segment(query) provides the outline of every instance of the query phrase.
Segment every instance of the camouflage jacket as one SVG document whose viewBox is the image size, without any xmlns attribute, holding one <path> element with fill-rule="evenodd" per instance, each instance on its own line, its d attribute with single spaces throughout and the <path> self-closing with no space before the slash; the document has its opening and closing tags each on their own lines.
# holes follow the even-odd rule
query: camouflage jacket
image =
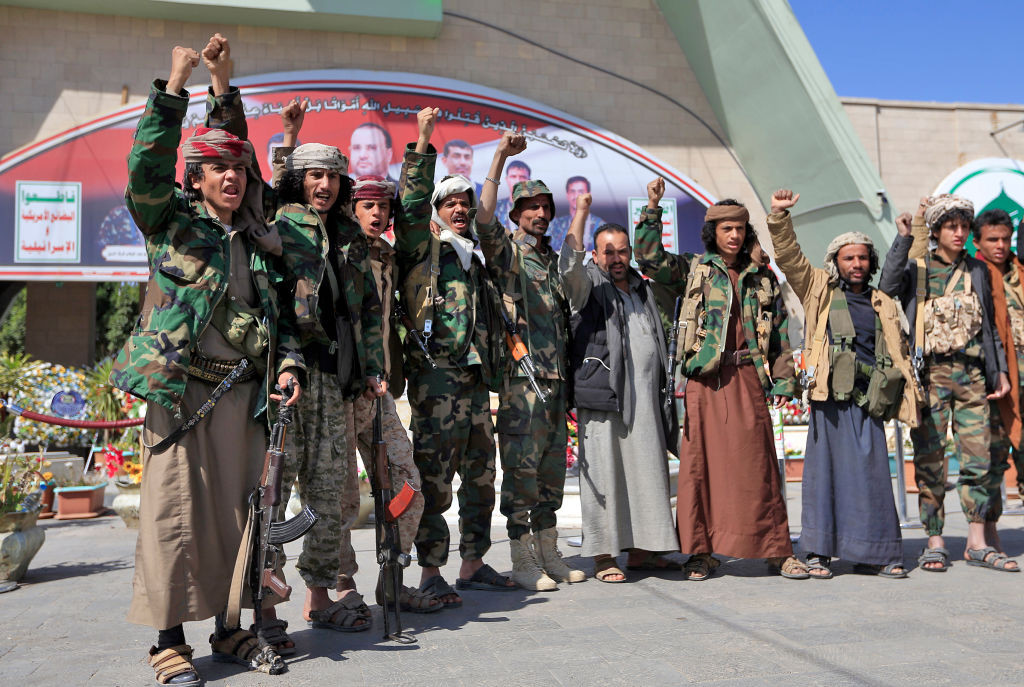
<svg viewBox="0 0 1024 687">
<path fill-rule="evenodd" d="M 319 298 L 321 288 L 331 289 L 326 272 L 330 251 L 328 231 L 313 207 L 289 203 L 277 211 L 277 228 L 282 240 L 284 273 L 286 277 L 279 294 L 283 305 L 290 297 L 299 338 L 303 346 L 316 342 L 329 345 L 336 337 L 336 332 L 325 332 L 322 325 Z M 354 395 L 365 389 L 365 378 L 384 374 L 381 307 L 370 261 L 367 241 L 359 226 L 342 219 L 332 228 L 334 233 L 338 285 L 353 326 L 357 357 L 361 374 L 355 376 L 345 393 Z M 340 312 L 339 294 L 335 294 L 335 312 Z"/>
<path fill-rule="evenodd" d="M 274 187 L 265 183 L 263 193 L 264 212 L 267 218 L 277 221 L 284 246 L 284 271 L 287 277 L 286 291 L 281 293 L 282 302 L 293 297 L 301 342 L 304 346 L 311 342 L 330 343 L 333 336 L 323 331 L 316 303 L 323 279 L 329 245 L 325 227 L 310 207 L 294 204 L 283 207 Z M 368 255 L 368 244 L 357 225 L 344 217 L 337 228 L 339 288 L 343 288 L 356 333 L 357 356 L 365 377 L 384 373 L 381 326 L 382 312 L 380 298 L 370 298 L 377 291 Z M 247 141 L 248 128 L 239 88 L 231 86 L 224 94 L 214 95 L 211 87 L 207 94 L 206 126 L 219 127 Z M 273 168 L 273 179 L 278 179 L 283 169 L 283 159 L 294 148 L 277 148 Z M 363 381 L 353 381 L 360 389 L 351 388 L 347 392 L 354 393 L 363 389 Z M 254 165 L 259 169 L 260 154 L 254 153 Z"/>
<path fill-rule="evenodd" d="M 152 88 L 147 106 L 140 120 L 128 159 L 129 179 L 125 195 L 127 207 L 144 238 L 151 273 L 141 313 L 134 330 L 117 357 L 111 376 L 111 383 L 122 390 L 178 412 L 187 379 L 186 373 L 194 345 L 210 322 L 214 309 L 229 286 L 230 238 L 217 218 L 211 217 L 201 202 L 188 203 L 175 181 L 177 150 L 181 140 L 183 119 L 188 103 L 188 94 L 167 94 L 163 89 L 166 83 L 157 79 Z M 268 371 L 304 367 L 290 312 L 279 313 L 275 290 L 283 279 L 270 257 L 246 241 L 250 267 L 270 333 Z M 268 373 L 255 412 L 257 416 L 266 408 L 266 394 L 277 376 Z"/>
<path fill-rule="evenodd" d="M 548 235 L 537 239 L 520 230 L 510 235 L 495 217 L 490 223 L 477 226 L 489 273 L 501 293 L 506 311 L 518 325 L 520 334 L 534 360 L 539 378 L 570 381 L 571 375 L 568 359 L 570 329 L 569 324 L 570 306 L 558 267 L 559 257 L 551 248 Z M 513 376 L 521 375 L 520 367 L 514 366 L 510 371 Z"/>
<path fill-rule="evenodd" d="M 429 313 L 432 309 L 432 332 L 428 344 L 432 356 L 440 367 L 458 368 L 480 364 L 485 380 L 493 385 L 500 359 L 500 339 L 493 335 L 502 331 L 500 322 L 495 319 L 484 266 L 475 253 L 468 271 L 464 269 L 454 248 L 434 235 L 430 227 L 432 209 L 430 198 L 432 194 L 436 151 L 431 146 L 426 154 L 415 153 L 411 145 L 406 149 L 402 173 L 401 202 L 394 224 L 400 291 L 404 308 L 422 333 L 424 315 L 417 315 L 417 304 L 423 301 L 423 289 L 428 286 L 432 245 L 439 242 L 437 288 L 432 307 L 423 308 Z M 406 354 L 410 369 L 426 366 L 425 358 L 417 345 L 407 335 Z"/>
<path fill-rule="evenodd" d="M 693 321 L 685 324 L 698 332 L 696 342 L 691 350 L 680 352 L 682 371 L 689 378 L 715 373 L 719 369 L 733 300 L 733 288 L 727 269 L 719 253 L 669 255 L 662 245 L 662 209 L 653 210 L 645 209 L 641 223 L 636 228 L 634 251 L 641 271 L 654 281 L 667 287 L 677 294 L 684 293 L 691 265 L 696 256 L 698 265 L 707 265 L 707 278 L 695 307 Z M 788 338 L 788 313 L 783 303 L 778 281 L 769 268 L 760 267 L 751 262 L 740 271 L 738 281 L 740 291 L 739 298 L 745 342 L 766 394 L 793 397 L 798 395 L 793 358 Z M 680 349 L 684 337 L 680 334 Z"/>
</svg>

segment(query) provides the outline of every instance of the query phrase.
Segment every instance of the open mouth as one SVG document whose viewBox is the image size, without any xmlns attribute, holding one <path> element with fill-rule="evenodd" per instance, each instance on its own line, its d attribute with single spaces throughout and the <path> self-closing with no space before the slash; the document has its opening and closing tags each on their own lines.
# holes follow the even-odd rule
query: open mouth
<svg viewBox="0 0 1024 687">
<path fill-rule="evenodd" d="M 467 227 L 468 222 L 468 216 L 463 214 L 454 214 L 451 218 L 451 223 L 453 228 L 459 229 Z"/>
<path fill-rule="evenodd" d="M 237 198 L 239 195 L 239 187 L 234 184 L 228 184 L 223 187 L 222 191 L 224 196 L 233 198 Z"/>
</svg>

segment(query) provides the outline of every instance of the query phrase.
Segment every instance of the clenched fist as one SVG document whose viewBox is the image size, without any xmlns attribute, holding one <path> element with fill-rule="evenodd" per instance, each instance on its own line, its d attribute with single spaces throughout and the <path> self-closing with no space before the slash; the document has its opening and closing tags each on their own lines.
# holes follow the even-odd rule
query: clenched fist
<svg viewBox="0 0 1024 687">
<path fill-rule="evenodd" d="M 648 202 L 648 208 L 655 209 L 660 205 L 660 201 L 665 193 L 665 180 L 660 176 L 647 184 Z"/>
<path fill-rule="evenodd" d="M 172 51 L 172 63 L 166 89 L 167 93 L 176 95 L 183 89 L 193 70 L 199 63 L 199 54 L 193 49 L 180 46 L 175 46 Z"/>
<path fill-rule="evenodd" d="M 787 189 L 780 189 L 773 194 L 771 201 L 771 214 L 777 214 L 786 211 L 793 207 L 799 201 L 799 194 Z"/>
</svg>

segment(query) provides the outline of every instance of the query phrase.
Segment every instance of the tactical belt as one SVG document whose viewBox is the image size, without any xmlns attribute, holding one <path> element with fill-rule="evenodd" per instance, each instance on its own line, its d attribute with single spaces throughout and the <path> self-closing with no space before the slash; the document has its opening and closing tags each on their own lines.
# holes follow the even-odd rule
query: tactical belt
<svg viewBox="0 0 1024 687">
<path fill-rule="evenodd" d="M 230 390 L 233 384 L 255 376 L 254 366 L 247 358 L 241 358 L 227 374 L 219 378 L 219 383 L 210 396 L 196 412 L 161 441 L 154 445 L 142 444 L 154 454 L 162 453 L 198 424 L 204 417 L 210 413 L 223 394 Z M 232 363 L 220 363 L 199 357 L 194 355 L 193 357 L 208 363 L 217 363 L 221 365 Z M 192 365 L 190 365 L 189 375 Z"/>
<path fill-rule="evenodd" d="M 191 377 L 215 384 L 221 383 L 239 366 L 242 360 L 224 361 L 209 359 L 193 353 L 186 373 Z M 257 373 L 255 366 L 250 364 L 245 369 L 234 381 L 239 382 L 247 381 L 256 377 Z"/>
<path fill-rule="evenodd" d="M 733 351 L 722 351 L 720 362 L 720 367 L 730 367 L 728 366 L 738 367 L 754 363 L 749 349 L 742 349 Z"/>
</svg>

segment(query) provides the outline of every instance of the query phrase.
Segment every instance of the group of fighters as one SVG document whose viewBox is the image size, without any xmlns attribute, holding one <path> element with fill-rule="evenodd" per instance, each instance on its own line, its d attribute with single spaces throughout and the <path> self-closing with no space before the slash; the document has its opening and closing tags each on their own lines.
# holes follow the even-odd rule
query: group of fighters
<svg viewBox="0 0 1024 687">
<path fill-rule="evenodd" d="M 149 659 L 159 684 L 200 685 L 182 623 L 215 617 L 212 657 L 255 667 L 268 644 L 280 656 L 296 651 L 272 594 L 265 602 L 259 638 L 230 611 L 241 585 L 237 557 L 247 518 L 246 499 L 260 477 L 275 388 L 292 388 L 297 420 L 288 434 L 284 485 L 294 484 L 321 519 L 305 537 L 296 567 L 306 586 L 304 616 L 313 627 L 342 631 L 369 630 L 372 614 L 354 586 L 355 558 L 345 525 L 357 503 L 356 448 L 369 456 L 374 402 L 380 398 L 392 478 L 418 486 L 421 496 L 398 522 L 404 551 L 416 547 L 421 584 L 400 591 L 401 610 L 429 613 L 461 605 L 464 590 L 549 590 L 587 577 L 561 559 L 555 520 L 565 482 L 566 411 L 579 410 L 584 547 L 601 582 L 624 582 L 615 556 L 628 551 L 627 569 L 684 568 L 688 580 L 707 579 L 725 556 L 765 559 L 787 578 L 831 577 L 830 558 L 850 559 L 874 575 L 905 577 L 882 422 L 896 416 L 911 425 L 928 546 L 921 559 L 924 570 L 944 570 L 950 563 L 941 538 L 946 424 L 952 414 L 961 451 L 960 496 L 970 524 L 967 562 L 1014 571 L 995 534 L 1002 471 L 1022 428 L 1016 347 L 1024 342 L 1020 265 L 1009 251 L 1010 219 L 985 213 L 972 228 L 983 262 L 963 250 L 973 216 L 968 202 L 950 196 L 924 201 L 916 218 L 902 217 L 877 290 L 868 285 L 880 262 L 869 237 L 853 232 L 833 240 L 823 269 L 812 268 L 796 243 L 789 213 L 798 196 L 786 190 L 773 195 L 769 226 L 777 262 L 806 308 L 804 363 L 796 372 L 778 280 L 760 258 L 746 208 L 730 199 L 709 207 L 702 231 L 704 254 L 667 254 L 661 242 L 662 179 L 648 185 L 648 206 L 636 231 L 636 272 L 627 229 L 604 223 L 586 237 L 591 196 L 580 193 L 560 255 L 551 250 L 548 229 L 557 211 L 550 190 L 538 179 L 515 183 L 505 217 L 497 217 L 499 183 L 506 161 L 527 148 L 522 135 L 504 134 L 481 189 L 459 174 L 433 182 L 437 152 L 430 142 L 439 110 L 425 107 L 418 115 L 418 139 L 406 146 L 399 183 L 380 175 L 349 177 L 348 159 L 331 144 L 297 144 L 306 104 L 292 101 L 282 112 L 283 137 L 273 157 L 273 185 L 264 184 L 250 143 L 238 89 L 230 85 L 229 42 L 217 33 L 201 52 L 176 46 L 169 78 L 154 82 L 131 149 L 126 204 L 145 239 L 151 274 L 139 322 L 116 360 L 112 383 L 148 401 L 141 519 L 129 620 L 159 631 Z M 780 404 L 798 395 L 803 381 L 812 409 L 804 482 L 803 561 L 793 556 L 766 398 Z M 508 577 L 486 564 L 495 494 L 495 429 L 503 468 L 499 509 L 506 519 L 513 567 Z M 201 60 L 211 72 L 206 125 L 181 142 L 189 94 L 183 87 Z M 686 407 L 673 412 L 666 375 L 666 325 L 676 328 Z M 446 520 L 458 474 L 460 571 L 453 587 L 442 575 L 451 543 Z M 665 452 L 679 447 L 678 515 L 672 523 Z M 405 389 L 412 412 L 411 439 L 398 417 L 395 400 Z M 659 555 L 671 550 L 692 554 L 683 567 Z M 517 331 L 523 345 L 510 350 L 505 333 Z M 524 351 L 532 358 L 532 378 L 518 362 Z M 499 394 L 496 422 L 491 418 L 489 392 Z M 679 295 L 679 318 L 662 321 Z M 186 170 L 175 184 L 179 145 Z M 380 237 L 392 225 L 394 246 Z"/>
</svg>

